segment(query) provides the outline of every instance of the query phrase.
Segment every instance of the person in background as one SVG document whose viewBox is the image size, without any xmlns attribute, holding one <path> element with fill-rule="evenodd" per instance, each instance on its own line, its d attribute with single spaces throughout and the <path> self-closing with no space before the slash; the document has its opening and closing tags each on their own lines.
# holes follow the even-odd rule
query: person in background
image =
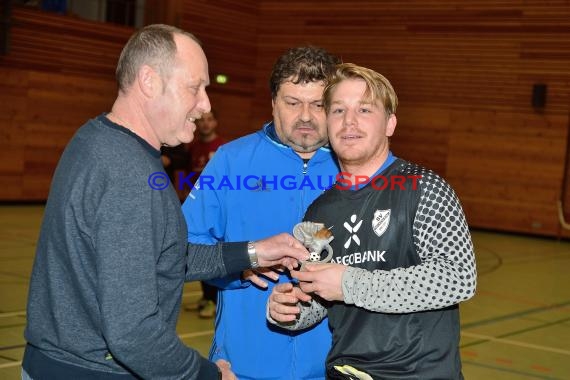
<svg viewBox="0 0 570 380">
<path fill-rule="evenodd" d="M 180 185 L 180 178 L 185 178 L 188 174 L 188 169 L 191 159 L 188 149 L 188 144 L 181 144 L 174 147 L 164 146 L 161 147 L 161 158 L 165 171 L 168 176 L 170 181 L 177 193 L 181 203 L 185 200 L 190 190 L 186 187 Z M 196 119 L 196 125 L 198 122 Z"/>
<path fill-rule="evenodd" d="M 293 331 L 307 329 L 327 316 L 333 333 L 333 344 L 327 358 L 327 379 L 462 379 L 459 346 L 459 303 L 473 297 L 476 285 L 476 268 L 470 232 L 457 196 L 447 182 L 432 171 L 394 156 L 389 147 L 389 139 L 395 131 L 397 99 L 394 89 L 385 77 L 370 69 L 347 63 L 339 66 L 329 79 L 323 97 L 331 146 L 336 154 L 342 170 L 338 182 L 317 199 L 309 208 L 304 221 L 321 223 L 332 233 L 333 239 L 330 244 L 334 253 L 331 263 L 306 265 L 304 271 L 293 271 L 293 277 L 299 280 L 299 287 L 288 283 L 276 286 L 268 301 L 268 319 L 272 323 Z"/>
<path fill-rule="evenodd" d="M 255 240 L 280 232 L 291 232 L 295 224 L 300 222 L 307 207 L 331 183 L 338 172 L 338 167 L 329 148 L 322 99 L 325 78 L 333 70 L 338 59 L 323 49 L 309 46 L 303 46 L 289 50 L 277 59 L 269 79 L 273 119 L 256 132 L 221 146 L 201 174 L 214 182 L 212 186 L 205 185 L 193 190 L 182 206 L 188 225 L 190 242 L 201 243 L 230 242 L 244 239 Z M 212 360 L 224 359 L 231 362 L 233 370 L 240 380 L 289 379 L 325 379 L 324 362 L 331 343 L 330 331 L 325 321 L 303 331 L 290 332 L 267 324 L 264 311 L 268 295 L 274 284 L 291 281 L 290 276 L 268 269 L 246 271 L 239 275 L 228 276 L 213 283 L 219 288 L 215 332 L 210 354 Z M 232 186 L 220 186 L 224 179 Z"/>
<path fill-rule="evenodd" d="M 198 139 L 195 139 L 188 147 L 191 157 L 191 162 L 190 171 L 194 174 L 192 178 L 195 179 L 200 175 L 209 161 L 213 156 L 217 149 L 227 141 L 217 133 L 219 124 L 214 110 L 211 111 L 204 114 L 201 119 L 196 120 Z"/>
<path fill-rule="evenodd" d="M 209 80 L 207 60 L 198 41 L 193 35 L 175 27 L 164 25 L 149 25 L 135 32 L 121 52 L 116 71 L 119 90 L 111 111 L 88 121 L 78 130 L 63 152 L 53 177 L 36 250 L 28 294 L 25 335 L 27 343 L 22 363 L 22 379 L 215 379 L 236 380 L 228 361 L 218 360 L 214 363 L 202 358 L 197 351 L 183 344 L 176 332 L 184 282 L 219 277 L 252 268 L 282 264 L 292 268 L 297 260 L 309 257 L 306 249 L 292 236 L 283 234 L 254 242 L 221 243 L 212 246 L 188 244 L 186 224 L 175 192 L 165 179 L 160 154 L 161 145 L 174 146 L 192 141 L 196 120 L 211 109 L 206 90 Z"/>
<path fill-rule="evenodd" d="M 220 146 L 226 142 L 218 133 L 218 120 L 213 109 L 209 112 L 203 114 L 201 118 L 196 121 L 198 138 L 188 145 L 188 154 L 191 156 L 189 173 L 192 173 L 192 179 L 194 183 L 204 169 L 206 165 Z M 198 314 L 200 318 L 209 319 L 215 316 L 217 297 L 217 287 L 201 281 L 202 297 L 195 305 L 186 305 L 185 310 L 198 310 Z"/>
</svg>

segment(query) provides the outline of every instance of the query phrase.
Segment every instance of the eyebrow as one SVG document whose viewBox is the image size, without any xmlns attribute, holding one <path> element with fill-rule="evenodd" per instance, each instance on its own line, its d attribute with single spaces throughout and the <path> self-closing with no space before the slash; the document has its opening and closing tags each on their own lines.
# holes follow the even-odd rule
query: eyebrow
<svg viewBox="0 0 570 380">
<path fill-rule="evenodd" d="M 376 104 L 375 102 L 367 101 L 361 101 L 358 103 L 359 105 L 360 106 L 366 105 L 371 106 L 376 106 Z M 344 104 L 344 102 L 340 100 L 338 100 L 330 102 L 330 106 L 335 105 Z"/>
<path fill-rule="evenodd" d="M 297 97 L 290 95 L 283 95 L 281 96 L 285 99 L 295 100 L 300 102 L 304 102 L 304 101 Z M 307 101 L 310 103 L 322 102 L 323 101 L 322 98 L 318 98 L 318 99 Z"/>
</svg>

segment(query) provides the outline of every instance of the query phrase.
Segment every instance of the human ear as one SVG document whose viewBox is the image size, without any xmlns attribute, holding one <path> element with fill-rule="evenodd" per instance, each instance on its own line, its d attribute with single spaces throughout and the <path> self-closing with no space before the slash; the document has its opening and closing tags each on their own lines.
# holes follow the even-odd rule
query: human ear
<svg viewBox="0 0 570 380">
<path fill-rule="evenodd" d="M 397 123 L 397 119 L 395 114 L 391 114 L 388 118 L 386 129 L 386 135 L 387 137 L 391 137 L 393 134 L 396 128 Z"/>
<path fill-rule="evenodd" d="M 152 97 L 160 87 L 161 83 L 159 75 L 153 68 L 147 65 L 143 65 L 139 70 L 137 76 L 137 82 L 140 89 L 143 94 L 148 97 Z"/>
</svg>

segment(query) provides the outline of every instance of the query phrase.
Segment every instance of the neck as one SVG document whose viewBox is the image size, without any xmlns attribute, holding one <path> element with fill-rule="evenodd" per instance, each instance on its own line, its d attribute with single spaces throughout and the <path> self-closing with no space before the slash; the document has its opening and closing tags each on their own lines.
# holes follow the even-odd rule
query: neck
<svg viewBox="0 0 570 380">
<path fill-rule="evenodd" d="M 316 152 L 317 151 L 314 151 L 310 152 L 295 152 L 304 160 L 308 160 L 312 158 L 312 157 Z"/>
<path fill-rule="evenodd" d="M 128 129 L 144 140 L 153 147 L 158 150 L 160 150 L 161 145 L 157 136 L 152 131 L 145 116 L 144 112 L 131 112 L 131 110 L 138 110 L 142 108 L 136 103 L 129 102 L 128 99 L 119 95 L 119 96 L 113 105 L 111 112 L 107 114 L 107 118 L 116 123 Z"/>
<path fill-rule="evenodd" d="M 370 177 L 377 172 L 380 167 L 385 163 L 388 157 L 388 151 L 375 159 L 369 160 L 365 162 L 358 162 L 344 161 L 339 157 L 339 165 L 342 172 L 349 173 L 354 176 L 365 176 Z"/>
</svg>

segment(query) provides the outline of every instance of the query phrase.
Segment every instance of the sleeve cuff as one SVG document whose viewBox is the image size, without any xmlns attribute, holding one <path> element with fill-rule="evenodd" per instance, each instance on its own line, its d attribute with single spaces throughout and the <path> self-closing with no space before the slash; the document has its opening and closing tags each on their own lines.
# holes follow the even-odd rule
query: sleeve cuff
<svg viewBox="0 0 570 380">
<path fill-rule="evenodd" d="M 226 242 L 222 244 L 222 256 L 226 270 L 227 274 L 241 272 L 247 269 L 251 269 L 251 265 L 247 250 L 247 242 Z"/>
<path fill-rule="evenodd" d="M 197 380 L 212 380 L 219 379 L 219 371 L 217 365 L 208 360 L 204 358 L 201 358 L 200 367 L 199 374 L 198 372 Z"/>
<path fill-rule="evenodd" d="M 269 300 L 268 298 L 266 305 L 266 317 L 267 321 L 273 325 L 280 326 L 279 322 L 276 321 L 271 317 L 269 309 Z"/>
</svg>

